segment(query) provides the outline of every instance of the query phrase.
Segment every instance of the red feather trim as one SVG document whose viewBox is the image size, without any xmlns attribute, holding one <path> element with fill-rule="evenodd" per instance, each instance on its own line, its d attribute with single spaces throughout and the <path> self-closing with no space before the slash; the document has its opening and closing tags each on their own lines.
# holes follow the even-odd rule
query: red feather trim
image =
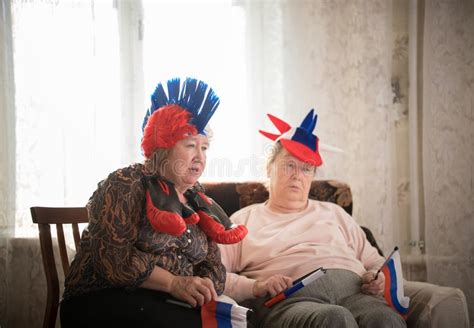
<svg viewBox="0 0 474 328">
<path fill-rule="evenodd" d="M 170 195 L 169 187 L 168 186 L 165 182 L 161 181 L 158 181 L 159 184 L 163 192 L 168 196 Z"/>
<path fill-rule="evenodd" d="M 146 211 L 147 217 L 154 230 L 176 236 L 180 236 L 186 230 L 186 226 L 185 222 L 182 217 L 175 213 L 161 210 L 157 209 L 152 202 L 151 197 L 148 190 L 146 193 Z"/>
<path fill-rule="evenodd" d="M 188 111 L 175 104 L 171 104 L 162 107 L 154 112 L 149 118 L 145 128 L 141 146 L 146 158 L 150 157 L 154 150 L 158 148 L 170 148 L 174 146 L 176 142 L 183 139 L 189 135 L 197 135 L 197 130 L 195 126 L 188 123 L 190 122 L 191 115 Z"/>
<path fill-rule="evenodd" d="M 186 224 L 197 224 L 200 220 L 200 218 L 198 214 L 196 213 L 194 213 L 189 216 L 182 219 L 184 220 Z"/>
<path fill-rule="evenodd" d="M 210 238 L 217 243 L 224 244 L 232 244 L 236 243 L 240 241 L 246 236 L 248 232 L 247 228 L 243 225 L 239 225 L 235 227 L 228 230 L 225 230 L 223 225 L 217 222 L 211 217 L 203 211 L 197 211 L 200 217 L 199 226 L 206 234 Z"/>
</svg>

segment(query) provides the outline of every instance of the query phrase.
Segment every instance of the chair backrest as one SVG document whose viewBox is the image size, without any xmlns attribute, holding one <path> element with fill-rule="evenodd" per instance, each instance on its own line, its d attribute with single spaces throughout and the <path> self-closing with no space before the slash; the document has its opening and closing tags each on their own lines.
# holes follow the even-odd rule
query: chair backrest
<svg viewBox="0 0 474 328">
<path fill-rule="evenodd" d="M 68 274 L 70 264 L 67 252 L 65 229 L 68 225 L 72 226 L 72 232 L 76 251 L 78 250 L 80 241 L 79 224 L 88 222 L 88 215 L 85 207 L 64 207 L 60 208 L 44 207 L 30 207 L 33 222 L 38 224 L 39 232 L 39 236 L 44 270 L 47 282 L 47 299 L 43 323 L 43 328 L 55 326 L 59 304 L 59 293 L 60 289 L 57 269 L 56 268 L 52 235 L 50 225 L 55 225 L 56 227 L 58 246 L 64 277 Z"/>
</svg>

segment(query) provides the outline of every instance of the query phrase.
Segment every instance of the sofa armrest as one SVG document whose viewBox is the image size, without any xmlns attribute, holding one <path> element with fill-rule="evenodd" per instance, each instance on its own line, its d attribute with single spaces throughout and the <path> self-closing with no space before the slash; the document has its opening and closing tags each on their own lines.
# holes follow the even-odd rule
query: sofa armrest
<svg viewBox="0 0 474 328">
<path fill-rule="evenodd" d="M 452 287 L 445 287 L 423 282 L 405 281 L 404 286 L 405 295 L 410 297 L 410 312 L 407 319 L 407 323 L 408 327 L 452 327 L 469 328 L 469 316 L 467 306 L 467 302 L 464 294 L 460 289 Z"/>
</svg>

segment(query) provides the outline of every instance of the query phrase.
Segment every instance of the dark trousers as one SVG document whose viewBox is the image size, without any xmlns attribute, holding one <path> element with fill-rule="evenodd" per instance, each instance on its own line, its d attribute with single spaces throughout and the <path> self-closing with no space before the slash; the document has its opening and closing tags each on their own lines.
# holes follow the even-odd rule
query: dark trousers
<svg viewBox="0 0 474 328">
<path fill-rule="evenodd" d="M 166 293 L 139 288 L 133 291 L 128 291 L 124 289 L 114 288 L 93 292 L 85 295 L 77 296 L 62 302 L 60 306 L 60 313 L 61 327 L 65 328 L 76 327 L 152 327 L 156 328 L 163 327 L 201 327 L 201 319 L 200 308 L 189 308 L 169 303 L 165 301 L 171 297 Z"/>
</svg>

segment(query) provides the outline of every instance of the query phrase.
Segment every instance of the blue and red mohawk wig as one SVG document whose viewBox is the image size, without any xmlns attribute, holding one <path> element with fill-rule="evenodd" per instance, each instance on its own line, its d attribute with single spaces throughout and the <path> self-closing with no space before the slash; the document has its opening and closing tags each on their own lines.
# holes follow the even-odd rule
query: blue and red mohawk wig
<svg viewBox="0 0 474 328">
<path fill-rule="evenodd" d="M 260 133 L 266 137 L 274 141 L 280 141 L 282 145 L 291 155 L 304 162 L 317 167 L 322 165 L 322 159 L 319 150 L 319 138 L 313 134 L 317 121 L 317 114 L 314 113 L 314 109 L 311 109 L 299 127 L 293 128 L 287 123 L 276 117 L 270 114 L 267 114 L 270 119 L 277 129 L 279 130 L 280 134 L 275 134 L 259 130 Z"/>
<path fill-rule="evenodd" d="M 220 100 L 214 92 L 205 82 L 190 78 L 186 78 L 182 85 L 179 78 L 175 78 L 167 81 L 167 94 L 163 85 L 159 83 L 151 97 L 151 105 L 146 113 L 142 127 L 143 132 L 143 136 L 141 145 L 146 158 L 150 157 L 155 149 L 160 148 L 171 148 L 179 141 L 190 135 L 205 134 L 204 130 L 207 124 L 219 105 Z"/>
</svg>

